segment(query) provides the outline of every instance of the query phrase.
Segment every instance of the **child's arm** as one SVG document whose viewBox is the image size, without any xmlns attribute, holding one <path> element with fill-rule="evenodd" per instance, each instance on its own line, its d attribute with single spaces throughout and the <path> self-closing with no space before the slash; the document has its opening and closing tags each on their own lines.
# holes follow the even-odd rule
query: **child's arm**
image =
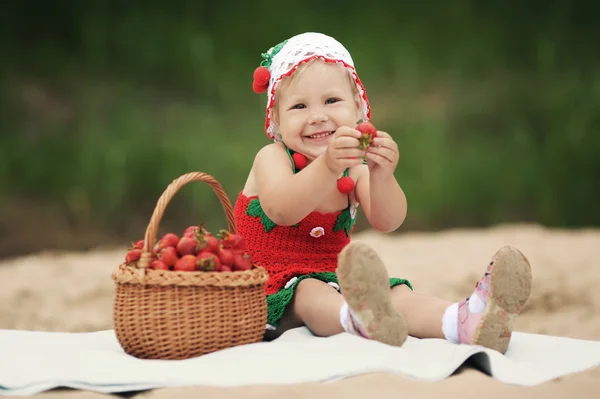
<svg viewBox="0 0 600 399">
<path fill-rule="evenodd" d="M 282 145 L 276 144 L 267 146 L 259 151 L 253 165 L 258 194 L 264 212 L 275 224 L 288 226 L 296 224 L 317 207 L 333 190 L 337 190 L 336 182 L 339 175 L 346 167 L 352 167 L 361 163 L 360 156 L 361 152 L 358 148 L 358 138 L 360 133 L 350 128 L 340 128 L 332 139 L 326 153 L 318 157 L 298 173 L 293 174 L 289 157 Z"/>
<path fill-rule="evenodd" d="M 357 179 L 356 190 L 357 197 L 371 226 L 376 229 L 383 232 L 391 232 L 401 226 L 405 219 L 407 212 L 407 202 L 405 194 L 395 178 L 394 173 L 399 157 L 397 145 L 389 134 L 382 132 L 378 132 L 378 137 L 373 141 L 374 146 L 369 148 L 367 152 L 367 159 L 368 167 L 363 167 Z"/>
<path fill-rule="evenodd" d="M 384 232 L 390 232 L 395 230 L 401 226 L 405 219 L 407 212 L 407 199 L 402 189 L 393 175 L 385 180 L 375 180 L 371 183 L 369 169 L 365 166 L 362 170 L 357 180 L 356 189 L 357 198 L 370 225 L 375 229 Z"/>
</svg>

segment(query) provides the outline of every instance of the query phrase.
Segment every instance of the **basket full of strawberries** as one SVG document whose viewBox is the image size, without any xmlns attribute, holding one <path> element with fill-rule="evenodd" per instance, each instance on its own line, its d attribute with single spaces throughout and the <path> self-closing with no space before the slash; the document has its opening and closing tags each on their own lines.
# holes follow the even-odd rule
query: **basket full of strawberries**
<svg viewBox="0 0 600 399">
<path fill-rule="evenodd" d="M 175 179 L 162 194 L 156 205 L 143 239 L 135 242 L 125 255 L 125 259 L 112 273 L 116 288 L 113 312 L 113 320 L 116 337 L 125 352 L 138 358 L 155 359 L 184 359 L 199 356 L 226 348 L 260 341 L 264 334 L 267 316 L 266 297 L 263 287 L 269 276 L 264 269 L 253 264 L 243 238 L 237 234 L 231 203 L 220 185 L 213 177 L 200 172 L 192 172 Z M 201 181 L 209 184 L 220 200 L 228 221 L 228 229 L 221 229 L 217 234 L 213 234 L 201 225 L 188 226 L 180 235 L 168 233 L 156 240 L 158 226 L 168 203 L 181 187 L 193 181 Z"/>
</svg>

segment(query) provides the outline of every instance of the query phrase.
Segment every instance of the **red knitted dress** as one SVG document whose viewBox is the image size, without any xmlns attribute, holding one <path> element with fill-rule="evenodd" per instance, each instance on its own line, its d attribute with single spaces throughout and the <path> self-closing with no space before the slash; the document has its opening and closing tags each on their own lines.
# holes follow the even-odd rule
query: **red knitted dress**
<svg viewBox="0 0 600 399">
<path fill-rule="evenodd" d="M 281 290 L 292 277 L 318 272 L 335 272 L 337 264 L 337 256 L 344 246 L 349 243 L 355 220 L 355 208 L 349 206 L 345 209 L 337 212 L 323 213 L 314 210 L 296 225 L 292 226 L 280 226 L 273 223 L 264 212 L 257 197 L 247 197 L 240 192 L 234 208 L 234 214 L 239 234 L 245 239 L 249 253 L 254 263 L 265 268 L 270 277 L 265 286 L 265 291 L 267 295 L 273 294 Z"/>
</svg>

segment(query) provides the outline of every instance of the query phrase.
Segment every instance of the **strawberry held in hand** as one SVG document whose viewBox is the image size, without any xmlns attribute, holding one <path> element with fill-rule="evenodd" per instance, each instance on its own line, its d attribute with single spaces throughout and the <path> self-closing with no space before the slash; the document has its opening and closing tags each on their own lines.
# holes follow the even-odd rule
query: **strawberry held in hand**
<svg viewBox="0 0 600 399">
<path fill-rule="evenodd" d="M 369 122 L 362 122 L 357 125 L 356 129 L 363 134 L 359 139 L 361 149 L 366 150 L 372 143 L 374 138 L 377 137 L 377 130 L 373 124 Z"/>
</svg>

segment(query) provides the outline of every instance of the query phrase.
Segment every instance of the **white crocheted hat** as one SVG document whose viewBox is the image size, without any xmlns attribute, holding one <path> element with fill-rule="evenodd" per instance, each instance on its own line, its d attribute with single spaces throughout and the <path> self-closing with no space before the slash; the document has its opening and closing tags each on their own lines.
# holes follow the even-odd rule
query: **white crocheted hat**
<svg viewBox="0 0 600 399">
<path fill-rule="evenodd" d="M 262 54 L 263 60 L 258 68 L 254 71 L 252 88 L 257 93 L 267 92 L 265 131 L 269 138 L 279 141 L 280 137 L 272 120 L 271 115 L 277 87 L 282 78 L 291 75 L 303 63 L 319 58 L 327 62 L 340 63 L 348 69 L 353 77 L 362 100 L 362 120 L 369 120 L 371 116 L 370 104 L 365 89 L 356 72 L 352 58 L 344 46 L 332 37 L 319 33 L 308 32 L 297 35 L 278 44 Z"/>
</svg>

